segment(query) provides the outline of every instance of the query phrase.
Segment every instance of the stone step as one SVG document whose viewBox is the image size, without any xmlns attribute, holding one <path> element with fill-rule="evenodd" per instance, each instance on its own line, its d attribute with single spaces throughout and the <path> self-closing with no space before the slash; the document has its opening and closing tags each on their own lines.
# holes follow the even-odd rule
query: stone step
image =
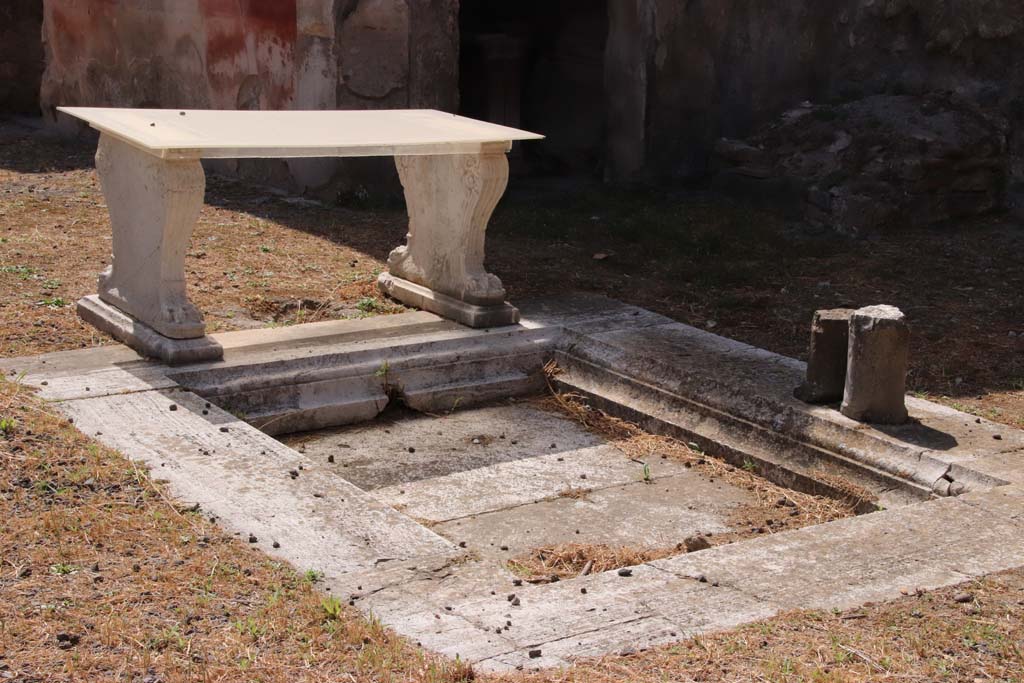
<svg viewBox="0 0 1024 683">
<path fill-rule="evenodd" d="M 396 397 L 417 410 L 442 411 L 539 391 L 543 386 L 542 367 L 552 354 L 553 332 L 546 330 L 517 329 L 416 334 L 355 344 L 326 345 L 308 349 L 301 356 L 281 358 L 274 354 L 261 360 L 250 356 L 241 364 L 224 363 L 173 374 L 173 380 L 274 435 L 346 425 L 374 418 Z"/>
<path fill-rule="evenodd" d="M 880 506 L 895 507 L 927 499 L 933 495 L 930 489 L 911 481 L 906 481 L 828 452 L 758 427 L 748 422 L 618 374 L 570 354 L 559 352 L 556 356 L 561 372 L 556 379 L 557 385 L 565 391 L 581 394 L 597 407 L 617 416 L 636 422 L 649 431 L 670 436 L 695 445 L 711 455 L 722 458 L 739 468 L 755 464 L 760 475 L 782 486 L 817 495 L 843 498 L 846 494 L 841 482 L 849 482 L 875 496 Z M 875 505 L 862 505 L 862 512 L 872 511 Z"/>
<path fill-rule="evenodd" d="M 793 391 L 804 379 L 805 363 L 677 323 L 640 328 L 567 336 L 564 357 L 572 356 L 639 386 L 653 388 L 701 416 L 717 419 L 727 416 L 733 428 L 739 426 L 757 440 L 769 444 L 782 439 L 806 454 L 817 453 L 839 465 L 853 464 L 867 472 L 942 496 L 989 488 L 1008 483 L 962 465 L 1014 448 L 1019 435 L 1008 435 L 1007 441 L 999 441 L 999 430 L 979 419 L 925 402 L 907 399 L 912 418 L 905 426 L 874 425 L 853 421 L 831 407 L 809 405 L 794 398 Z"/>
</svg>

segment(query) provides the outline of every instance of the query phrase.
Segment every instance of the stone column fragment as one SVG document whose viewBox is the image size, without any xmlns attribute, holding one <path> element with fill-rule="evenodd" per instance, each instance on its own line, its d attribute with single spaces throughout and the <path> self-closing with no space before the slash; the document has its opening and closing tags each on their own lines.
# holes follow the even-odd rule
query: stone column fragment
<svg viewBox="0 0 1024 683">
<path fill-rule="evenodd" d="M 846 384 L 840 412 L 851 419 L 882 424 L 899 424 L 906 421 L 908 414 L 905 405 L 905 391 L 908 362 L 909 328 L 901 311 L 894 306 L 878 305 L 859 309 L 850 316 Z"/>
<path fill-rule="evenodd" d="M 839 403 L 843 397 L 846 379 L 849 329 L 849 319 L 854 310 L 850 309 L 817 310 L 813 317 L 806 381 L 793 392 L 797 398 L 808 403 Z"/>
</svg>

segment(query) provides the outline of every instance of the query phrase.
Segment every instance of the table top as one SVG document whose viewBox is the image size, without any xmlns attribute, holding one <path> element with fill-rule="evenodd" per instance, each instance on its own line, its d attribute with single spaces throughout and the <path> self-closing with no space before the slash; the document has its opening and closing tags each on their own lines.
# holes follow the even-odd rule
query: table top
<svg viewBox="0 0 1024 683">
<path fill-rule="evenodd" d="M 424 155 L 478 153 L 485 147 L 503 146 L 507 152 L 513 141 L 542 139 L 542 135 L 433 110 L 362 110 L 264 111 L 133 109 L 77 107 L 58 107 L 59 111 L 86 121 L 93 127 L 161 158 L 176 159 L 214 158 L 271 158 Z"/>
</svg>

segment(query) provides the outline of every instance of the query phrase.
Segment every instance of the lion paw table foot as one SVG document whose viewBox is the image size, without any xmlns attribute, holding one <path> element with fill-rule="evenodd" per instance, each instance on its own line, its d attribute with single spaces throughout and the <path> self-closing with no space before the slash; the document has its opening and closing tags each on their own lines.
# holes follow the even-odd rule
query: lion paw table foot
<svg viewBox="0 0 1024 683">
<path fill-rule="evenodd" d="M 223 357 L 223 349 L 220 344 L 208 336 L 186 339 L 172 339 L 161 334 L 149 326 L 135 319 L 112 305 L 105 302 L 96 295 L 90 295 L 80 299 L 77 304 L 77 314 L 86 322 L 103 332 L 107 333 L 144 356 L 159 359 L 171 365 L 177 365 L 218 360 Z"/>
<path fill-rule="evenodd" d="M 507 302 L 490 305 L 477 305 L 437 292 L 429 288 L 392 275 L 388 273 L 382 273 L 378 279 L 378 284 L 382 292 L 410 306 L 424 310 L 473 328 L 498 327 L 519 323 L 519 310 Z"/>
</svg>

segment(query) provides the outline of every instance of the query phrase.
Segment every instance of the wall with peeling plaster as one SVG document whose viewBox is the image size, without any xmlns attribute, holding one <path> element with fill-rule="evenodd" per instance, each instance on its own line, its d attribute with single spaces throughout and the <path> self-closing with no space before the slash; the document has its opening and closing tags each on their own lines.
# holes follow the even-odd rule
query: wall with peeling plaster
<svg viewBox="0 0 1024 683">
<path fill-rule="evenodd" d="M 43 42 L 47 61 L 39 100 L 45 117 L 62 126 L 74 125 L 58 119 L 54 108 L 62 105 L 232 109 L 433 108 L 456 110 L 458 99 L 457 55 L 458 51 L 457 0 L 43 0 Z M 211 163 L 215 169 L 326 196 L 339 191 L 358 193 L 373 180 L 387 180 L 395 174 L 389 162 L 348 160 L 270 160 Z"/>
</svg>

